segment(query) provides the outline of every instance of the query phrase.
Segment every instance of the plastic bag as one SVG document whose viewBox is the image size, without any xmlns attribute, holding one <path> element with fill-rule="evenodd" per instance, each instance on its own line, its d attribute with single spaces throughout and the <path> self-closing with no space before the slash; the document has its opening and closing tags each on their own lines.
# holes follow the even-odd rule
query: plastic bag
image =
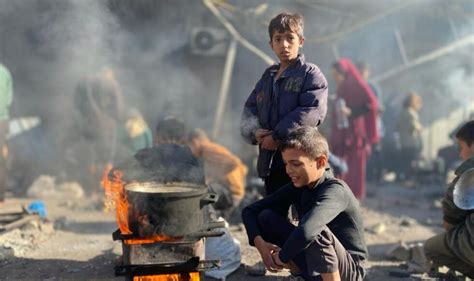
<svg viewBox="0 0 474 281">
<path fill-rule="evenodd" d="M 234 238 L 232 236 L 228 228 L 228 224 L 226 221 L 226 227 L 217 229 L 216 230 L 225 232 L 225 234 L 219 237 L 210 237 L 206 239 L 205 246 L 205 254 L 206 260 L 214 260 L 218 259 L 221 260 L 221 267 L 218 269 L 205 272 L 205 276 L 217 279 L 223 279 L 239 268 L 241 263 L 241 257 L 240 242 Z"/>
</svg>

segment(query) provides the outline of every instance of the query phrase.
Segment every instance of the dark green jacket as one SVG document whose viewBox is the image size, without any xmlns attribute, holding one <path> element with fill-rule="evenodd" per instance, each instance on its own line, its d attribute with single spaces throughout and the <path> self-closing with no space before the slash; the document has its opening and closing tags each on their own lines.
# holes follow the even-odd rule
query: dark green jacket
<svg viewBox="0 0 474 281">
<path fill-rule="evenodd" d="M 443 204 L 443 219 L 454 227 L 447 231 L 445 238 L 446 245 L 455 255 L 468 264 L 472 265 L 474 268 L 474 210 L 463 210 L 456 207 L 453 201 L 453 192 L 454 186 L 459 179 L 460 176 L 467 170 L 474 167 L 474 156 L 460 165 L 455 171 L 456 177 L 449 185 L 442 202 Z"/>
<path fill-rule="evenodd" d="M 464 222 L 467 217 L 472 211 L 463 210 L 457 207 L 456 206 L 453 201 L 453 194 L 454 186 L 459 179 L 462 174 L 469 169 L 474 168 L 474 156 L 464 162 L 456 169 L 455 174 L 456 176 L 452 182 L 450 183 L 442 201 L 443 211 L 443 219 L 447 222 L 452 225 L 456 225 Z"/>
</svg>

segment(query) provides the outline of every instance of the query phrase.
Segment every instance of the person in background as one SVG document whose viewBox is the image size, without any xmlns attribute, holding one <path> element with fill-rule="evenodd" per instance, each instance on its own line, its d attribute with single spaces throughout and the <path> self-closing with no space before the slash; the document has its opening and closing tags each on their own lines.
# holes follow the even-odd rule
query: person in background
<svg viewBox="0 0 474 281">
<path fill-rule="evenodd" d="M 369 79 L 371 74 L 370 67 L 367 63 L 363 62 L 359 62 L 357 66 L 362 78 L 367 82 L 372 91 L 375 95 L 377 99 L 379 106 L 379 113 L 377 117 L 377 129 L 380 139 L 380 141 L 372 145 L 372 149 L 371 154 L 368 160 L 367 169 L 367 178 L 372 181 L 379 183 L 383 181 L 383 165 L 384 161 L 382 151 L 382 143 L 381 139 L 383 139 L 385 135 L 385 128 L 383 123 L 382 114 L 384 110 L 383 95 L 380 87 Z"/>
<path fill-rule="evenodd" d="M 403 103 L 403 108 L 401 112 L 397 123 L 397 127 L 400 139 L 400 143 L 401 151 L 400 156 L 406 164 L 401 166 L 401 178 L 404 180 L 403 184 L 408 187 L 412 187 L 416 185 L 414 177 L 415 162 L 418 158 L 422 149 L 421 131 L 423 127 L 420 122 L 418 113 L 422 106 L 422 98 L 416 92 L 410 92 L 405 99 Z"/>
<path fill-rule="evenodd" d="M 111 94 L 110 99 L 114 105 L 109 113 L 116 120 L 118 125 L 117 130 L 117 140 L 121 145 L 124 150 L 124 157 L 132 156 L 141 149 L 153 146 L 152 145 L 152 132 L 142 115 L 137 108 L 127 105 L 116 76 L 112 69 L 108 68 L 103 68 L 99 74 L 99 76 L 108 81 L 111 87 Z"/>
<path fill-rule="evenodd" d="M 127 182 L 133 181 L 163 183 L 187 183 L 205 187 L 208 173 L 213 171 L 206 170 L 206 157 L 209 151 L 205 148 L 201 151 L 200 145 L 195 144 L 188 146 L 188 129 L 182 119 L 169 115 L 159 119 L 155 128 L 154 147 L 139 150 L 133 158 L 114 168 L 123 172 L 123 179 Z M 241 261 L 240 247 L 226 226 L 218 230 L 224 231 L 224 235 L 217 237 L 208 237 L 205 242 L 205 256 L 221 260 L 221 267 L 205 273 L 206 275 L 218 279 L 224 278 L 240 267 Z M 202 206 L 204 223 L 217 220 L 217 215 L 213 204 Z M 226 153 L 211 145 L 211 149 L 216 149 L 219 154 L 211 156 L 211 163 L 215 166 L 215 160 L 220 161 L 219 157 L 228 157 Z M 203 152 L 203 161 L 193 154 L 192 148 L 196 154 L 199 151 Z M 233 176 L 239 177 L 239 170 Z M 228 174 L 230 180 L 232 183 L 232 175 Z M 230 164 L 222 160 L 221 164 Z M 140 202 L 132 203 L 132 205 L 142 203 Z M 200 135 L 194 131 L 193 135 Z"/>
<path fill-rule="evenodd" d="M 245 182 L 248 169 L 239 158 L 223 146 L 209 140 L 208 136 L 203 130 L 198 128 L 191 131 L 188 135 L 188 139 L 187 143 L 194 155 L 200 158 L 204 161 L 204 165 L 206 181 L 213 191 L 217 193 L 219 197 L 218 201 L 214 204 L 214 208 L 219 211 L 222 217 L 228 218 L 234 208 L 238 206 L 245 194 Z"/>
<path fill-rule="evenodd" d="M 464 161 L 455 171 L 456 178 L 449 184 L 442 201 L 443 211 L 443 225 L 446 231 L 433 237 L 432 237 L 425 242 L 424 248 L 426 256 L 436 266 L 446 266 L 462 273 L 471 278 L 474 278 L 474 182 L 473 178 L 474 174 L 474 136 L 474 120 L 470 120 L 463 125 L 456 133 L 456 137 L 459 147 L 459 156 Z M 458 188 L 458 181 L 462 184 L 467 183 L 466 190 L 454 190 Z M 471 174 L 470 179 L 463 181 L 459 179 L 464 175 L 469 173 Z M 462 200 L 457 200 L 460 195 Z"/>
<path fill-rule="evenodd" d="M 111 69 L 106 68 L 79 81 L 73 98 L 73 102 L 76 109 L 76 115 L 74 135 L 68 135 L 65 141 L 66 147 L 66 158 L 71 167 L 69 172 L 72 176 L 76 176 L 89 189 L 93 191 L 104 171 L 108 169 L 110 165 L 117 163 L 133 155 L 141 149 L 152 146 L 152 133 L 139 111 L 125 104 L 124 98 L 114 73 Z M 83 171 L 85 166 L 88 171 Z"/>
<path fill-rule="evenodd" d="M 270 40 L 270 46 L 280 62 L 266 69 L 245 103 L 241 121 L 241 134 L 248 143 L 259 146 L 259 153 L 257 165 L 258 176 L 264 179 L 266 195 L 270 195 L 284 185 L 290 182 L 290 178 L 286 174 L 280 151 L 277 150 L 278 143 L 285 139 L 290 130 L 303 125 L 316 127 L 322 123 L 326 115 L 327 105 L 327 93 L 328 87 L 326 79 L 318 67 L 305 61 L 304 55 L 299 54 L 299 50 L 303 45 L 304 41 L 303 30 L 303 17 L 299 14 L 281 13 L 271 20 L 268 28 Z"/>
<path fill-rule="evenodd" d="M 13 82 L 12 77 L 10 72 L 4 65 L 0 63 L 0 202 L 3 202 L 5 198 L 7 173 L 6 168 L 6 163 L 8 155 L 8 149 L 6 139 L 8 133 L 9 127 L 9 109 L 12 103 L 13 99 Z"/>
<path fill-rule="evenodd" d="M 181 120 L 173 116 L 167 116 L 159 119 L 155 128 L 155 143 L 153 147 L 140 149 L 135 155 L 115 165 L 108 173 L 108 177 L 113 178 L 119 171 L 121 175 L 120 180 L 126 185 L 131 182 L 163 184 L 172 183 L 187 183 L 199 186 L 205 187 L 205 181 L 204 166 L 200 160 L 192 154 L 191 150 L 185 144 L 187 132 L 187 127 Z M 130 226 L 132 232 L 141 231 L 148 231 L 148 222 L 145 220 Z M 149 205 L 150 211 L 156 208 L 158 213 L 160 206 Z M 204 219 L 209 220 L 209 214 L 207 210 L 203 213 Z M 133 205 L 139 205 L 144 203 L 139 201 L 135 202 L 129 201 Z M 128 200 L 140 200 L 140 198 L 132 198 Z"/>
<path fill-rule="evenodd" d="M 330 152 L 329 151 L 328 158 L 328 163 L 333 173 L 336 178 L 340 178 L 341 177 L 348 172 L 348 170 L 347 163 L 341 158 L 337 156 Z"/>
<path fill-rule="evenodd" d="M 370 154 L 371 146 L 380 140 L 377 128 L 377 118 L 379 110 L 377 99 L 367 83 L 361 76 L 357 69 L 349 59 L 341 59 L 332 65 L 332 74 L 337 85 L 335 105 L 334 106 L 331 130 L 331 139 L 330 143 L 333 153 L 346 161 L 348 166 L 348 172 L 341 177 L 345 181 L 352 190 L 357 198 L 361 200 L 365 198 L 366 170 L 367 159 Z"/>
<path fill-rule="evenodd" d="M 313 127 L 301 127 L 290 133 L 288 137 L 280 145 L 286 170 L 292 181 L 272 194 L 246 207 L 242 212 L 242 216 L 249 240 L 249 244 L 256 247 L 267 269 L 273 271 L 278 271 L 284 268 L 290 269 L 292 274 L 301 276 L 306 280 L 337 280 L 352 281 L 363 280 L 365 275 L 364 262 L 368 257 L 368 251 L 365 243 L 363 222 L 359 204 L 348 186 L 342 181 L 334 178 L 327 167 L 328 155 L 329 150 L 327 140 Z M 295 205 L 300 220 L 297 227 L 287 220 L 288 208 L 291 204 Z"/>
<path fill-rule="evenodd" d="M 152 147 L 140 149 L 136 154 L 125 161 L 118 164 L 117 169 L 123 171 L 123 177 L 125 181 L 154 182 L 162 183 L 179 182 L 184 182 L 202 185 L 206 184 L 203 164 L 192 152 L 186 144 L 188 131 L 187 127 L 183 121 L 176 117 L 169 115 L 158 120 L 155 127 L 154 145 Z"/>
</svg>

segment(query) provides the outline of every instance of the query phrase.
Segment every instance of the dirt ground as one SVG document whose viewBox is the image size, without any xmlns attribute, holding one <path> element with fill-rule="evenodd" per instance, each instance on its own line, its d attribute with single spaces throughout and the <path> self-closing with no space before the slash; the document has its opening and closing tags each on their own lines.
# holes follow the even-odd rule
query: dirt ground
<svg viewBox="0 0 474 281">
<path fill-rule="evenodd" d="M 123 280 L 114 276 L 114 267 L 120 259 L 121 251 L 121 243 L 112 241 L 111 233 L 117 228 L 113 214 L 103 212 L 100 198 L 76 200 L 58 199 L 42 200 L 46 203 L 47 222 L 29 224 L 21 228 L 0 235 L 0 280 Z M 444 191 L 441 185 L 425 185 L 412 188 L 407 188 L 391 182 L 381 185 L 369 185 L 367 198 L 362 204 L 366 234 L 370 257 L 367 280 L 422 280 L 415 277 L 396 277 L 391 275 L 403 267 L 403 262 L 392 261 L 387 259 L 385 254 L 387 250 L 398 242 L 414 243 L 422 241 L 441 231 L 441 211 L 438 200 Z M 258 277 L 246 276 L 244 266 L 253 264 L 260 260 L 256 250 L 248 245 L 244 229 L 237 224 L 232 224 L 231 229 L 233 234 L 241 242 L 242 256 L 242 266 L 226 279 L 230 281 L 252 280 L 256 281 L 287 280 L 289 273 L 285 272 Z M 22 206 L 30 203 L 34 199 L 16 198 L 8 198 L 0 207 L 0 213 L 20 211 Z"/>
</svg>

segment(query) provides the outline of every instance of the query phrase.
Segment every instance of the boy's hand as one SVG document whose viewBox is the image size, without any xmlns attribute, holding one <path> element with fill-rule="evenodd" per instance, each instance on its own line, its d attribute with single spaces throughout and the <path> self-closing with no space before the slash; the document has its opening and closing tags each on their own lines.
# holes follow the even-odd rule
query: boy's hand
<svg viewBox="0 0 474 281">
<path fill-rule="evenodd" d="M 268 135 L 264 137 L 262 142 L 261 145 L 262 148 L 268 150 L 277 150 L 278 146 L 278 143 L 273 139 L 272 135 Z"/>
<path fill-rule="evenodd" d="M 443 228 L 447 231 L 448 231 L 454 226 L 452 225 L 446 221 L 444 219 L 443 222 Z"/>
<path fill-rule="evenodd" d="M 281 268 L 291 269 L 290 265 L 286 263 L 284 263 L 280 260 L 279 255 L 280 250 L 279 250 L 272 252 L 272 257 L 275 264 L 278 266 L 283 267 Z"/>
<path fill-rule="evenodd" d="M 255 133 L 255 137 L 258 144 L 261 144 L 263 140 L 263 138 L 271 134 L 273 132 L 265 129 L 257 129 Z"/>
<path fill-rule="evenodd" d="M 270 272 L 276 272 L 283 269 L 283 267 L 276 265 L 273 258 L 273 253 L 277 252 L 281 249 L 279 247 L 273 244 L 266 242 L 261 236 L 257 236 L 254 240 L 255 247 L 256 247 L 259 252 L 266 267 Z"/>
</svg>

